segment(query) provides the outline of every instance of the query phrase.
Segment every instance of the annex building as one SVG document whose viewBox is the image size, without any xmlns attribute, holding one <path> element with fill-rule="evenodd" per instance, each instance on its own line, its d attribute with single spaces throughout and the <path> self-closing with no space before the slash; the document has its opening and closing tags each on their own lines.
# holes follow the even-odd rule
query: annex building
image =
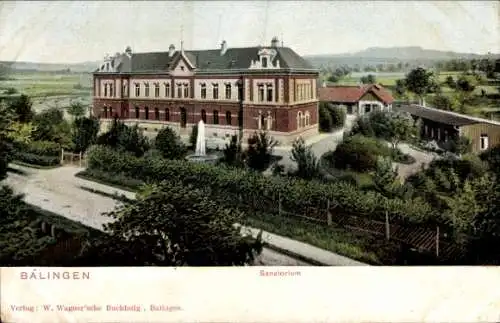
<svg viewBox="0 0 500 323">
<path fill-rule="evenodd" d="M 227 138 L 242 131 L 244 139 L 258 130 L 265 130 L 281 143 L 289 143 L 299 136 L 306 138 L 318 133 L 318 103 L 316 82 L 319 73 L 304 59 L 290 48 L 281 46 L 276 36 L 269 45 L 243 48 L 230 48 L 225 40 L 218 49 L 198 50 L 175 49 L 175 45 L 170 45 L 169 50 L 164 52 L 135 53 L 128 46 L 124 53 L 118 53 L 111 57 L 107 57 L 93 74 L 93 114 L 99 117 L 105 128 L 116 115 L 126 123 L 139 125 L 146 133 L 152 135 L 165 125 L 172 127 L 183 137 L 189 136 L 192 127 L 202 119 L 206 125 L 206 137 Z"/>
</svg>

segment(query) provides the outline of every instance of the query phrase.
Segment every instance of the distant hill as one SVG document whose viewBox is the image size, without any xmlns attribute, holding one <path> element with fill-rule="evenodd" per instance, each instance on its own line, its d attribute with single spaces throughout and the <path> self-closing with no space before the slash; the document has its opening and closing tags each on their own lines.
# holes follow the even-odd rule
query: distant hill
<svg viewBox="0 0 500 323">
<path fill-rule="evenodd" d="M 99 62 L 87 62 L 72 64 L 48 63 L 22 62 L 0 61 L 0 65 L 9 68 L 13 70 L 26 71 L 54 72 L 58 71 L 67 70 L 69 69 L 72 72 L 91 72 L 97 68 Z"/>
<path fill-rule="evenodd" d="M 372 47 L 355 53 L 336 54 L 314 55 L 305 56 L 314 66 L 319 67 L 323 65 L 352 65 L 357 64 L 361 66 L 394 63 L 402 62 L 403 63 L 422 63 L 463 58 L 464 59 L 477 59 L 487 56 L 483 55 L 470 53 L 460 53 L 448 51 L 430 50 L 419 47 L 390 47 L 386 48 L 378 47 Z"/>
</svg>

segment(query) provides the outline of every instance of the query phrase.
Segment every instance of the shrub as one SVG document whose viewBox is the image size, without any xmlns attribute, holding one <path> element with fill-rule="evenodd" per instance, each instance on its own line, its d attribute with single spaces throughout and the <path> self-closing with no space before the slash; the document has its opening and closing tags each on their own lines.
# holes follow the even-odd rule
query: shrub
<svg viewBox="0 0 500 323">
<path fill-rule="evenodd" d="M 333 129 L 339 129 L 343 127 L 344 127 L 347 113 L 345 107 L 331 107 L 330 110 L 331 117 L 332 121 L 332 125 Z"/>
<path fill-rule="evenodd" d="M 15 160 L 34 165 L 43 166 L 54 166 L 59 164 L 60 162 L 60 157 L 56 156 L 46 156 L 35 154 L 23 152 L 16 152 L 15 155 Z"/>
<path fill-rule="evenodd" d="M 26 153 L 43 156 L 60 156 L 61 152 L 61 147 L 59 144 L 49 141 L 33 141 L 29 143 L 22 145 L 21 148 L 25 154 Z"/>
<path fill-rule="evenodd" d="M 377 160 L 379 156 L 383 157 L 387 157 L 391 156 L 391 149 L 385 144 L 374 138 L 366 137 L 359 135 L 354 135 L 338 145 L 333 155 L 334 163 L 335 167 L 339 169 L 351 169 L 362 172 L 375 170 L 377 165 Z"/>
<path fill-rule="evenodd" d="M 255 172 L 250 172 L 243 169 L 238 169 L 199 163 L 187 163 L 181 160 L 172 160 L 144 158 L 139 158 L 104 147 L 92 147 L 89 151 L 89 172 L 101 171 L 109 172 L 114 176 L 118 168 L 123 176 L 146 182 L 155 182 L 163 180 L 178 181 L 186 185 L 195 185 L 201 188 L 207 188 L 213 199 L 220 203 L 243 208 L 258 209 L 271 213 L 277 211 L 277 199 L 280 198 L 283 209 L 291 211 L 297 214 L 305 214 L 309 217 L 326 221 L 325 208 L 328 200 L 340 212 L 347 212 L 377 219 L 384 219 L 386 210 L 392 220 L 417 223 L 434 222 L 436 211 L 420 199 L 403 200 L 399 199 L 388 199 L 375 192 L 362 192 L 355 186 L 342 182 L 326 183 L 283 177 L 268 177 Z"/>
<path fill-rule="evenodd" d="M 155 139 L 155 148 L 161 153 L 164 158 L 171 159 L 180 159 L 184 158 L 187 152 L 186 148 L 181 141 L 180 137 L 176 134 L 174 130 L 169 127 L 163 127 L 158 133 Z"/>
<path fill-rule="evenodd" d="M 393 149 L 391 153 L 391 157 L 394 162 L 409 165 L 414 164 L 416 161 L 416 159 L 412 156 L 408 154 L 404 154 L 400 149 Z"/>
<path fill-rule="evenodd" d="M 319 110 L 319 130 L 323 132 L 329 132 L 333 129 L 332 117 L 328 108 L 326 104 L 322 103 L 320 103 Z"/>
</svg>

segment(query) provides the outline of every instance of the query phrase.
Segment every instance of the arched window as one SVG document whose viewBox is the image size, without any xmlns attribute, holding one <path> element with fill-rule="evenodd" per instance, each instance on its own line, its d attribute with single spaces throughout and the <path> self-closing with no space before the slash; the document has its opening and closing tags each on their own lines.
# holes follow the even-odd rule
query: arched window
<svg viewBox="0 0 500 323">
<path fill-rule="evenodd" d="M 215 110 L 213 112 L 213 124 L 217 124 L 215 125 L 219 124 L 219 117 L 218 112 L 219 111 Z"/>
<path fill-rule="evenodd" d="M 164 112 L 165 112 L 165 121 L 170 121 L 170 112 L 168 108 L 166 108 Z"/>
<path fill-rule="evenodd" d="M 260 118 L 260 125 L 259 129 L 265 128 L 266 126 L 266 119 L 263 113 L 262 115 L 261 113 Z"/>
<path fill-rule="evenodd" d="M 185 128 L 187 123 L 187 116 L 186 109 L 184 108 L 180 108 L 181 116 L 180 124 L 181 128 Z"/>
<path fill-rule="evenodd" d="M 148 120 L 149 118 L 149 108 L 147 107 L 145 107 L 145 119 Z"/>
<path fill-rule="evenodd" d="M 168 83 L 164 83 L 164 96 L 166 97 L 170 97 L 170 84 Z"/>
<path fill-rule="evenodd" d="M 114 117 L 113 111 L 113 107 L 109 106 L 111 107 L 107 107 L 109 108 L 109 117 L 112 118 Z"/>
<path fill-rule="evenodd" d="M 301 128 L 302 126 L 303 115 L 301 111 L 300 110 L 297 114 L 297 128 Z"/>
<path fill-rule="evenodd" d="M 103 112 L 104 118 L 107 118 L 108 116 L 108 110 L 106 106 L 103 107 Z"/>
<path fill-rule="evenodd" d="M 309 126 L 310 124 L 310 114 L 308 110 L 305 114 L 305 126 Z"/>
<path fill-rule="evenodd" d="M 135 107 L 135 118 L 138 119 L 140 118 L 140 112 L 139 107 Z"/>
<path fill-rule="evenodd" d="M 227 125 L 231 125 L 232 123 L 232 116 L 230 111 L 227 111 L 226 114 L 226 123 Z"/>
<path fill-rule="evenodd" d="M 205 110 L 201 110 L 201 119 L 205 124 L 207 120 L 206 116 L 206 112 Z"/>
</svg>

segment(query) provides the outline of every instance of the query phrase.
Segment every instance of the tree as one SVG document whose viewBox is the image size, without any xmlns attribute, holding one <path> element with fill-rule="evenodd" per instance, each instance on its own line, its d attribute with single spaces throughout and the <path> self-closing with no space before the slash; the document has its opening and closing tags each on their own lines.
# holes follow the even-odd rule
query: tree
<svg viewBox="0 0 500 323">
<path fill-rule="evenodd" d="M 174 130 L 167 126 L 161 129 L 158 133 L 155 139 L 155 148 L 161 153 L 164 158 L 169 159 L 181 159 L 185 157 L 187 152 L 186 148 L 181 141 L 180 137 L 176 134 Z"/>
<path fill-rule="evenodd" d="M 71 143 L 71 125 L 65 120 L 63 111 L 57 108 L 51 108 L 35 115 L 33 123 L 35 127 L 33 134 L 33 140 L 53 141 L 63 146 L 69 146 Z"/>
<path fill-rule="evenodd" d="M 268 135 L 267 132 L 262 131 L 259 133 L 255 132 L 248 140 L 248 147 L 245 153 L 245 158 L 246 164 L 250 169 L 261 172 L 265 171 L 269 167 L 271 162 L 272 154 L 274 147 L 279 143 Z"/>
<path fill-rule="evenodd" d="M 391 198 L 395 195 L 397 183 L 397 178 L 398 174 L 397 170 L 394 170 L 391 159 L 387 157 L 380 156 L 377 160 L 377 164 L 373 178 L 375 189 L 383 195 L 387 197 Z"/>
<path fill-rule="evenodd" d="M 74 119 L 82 117 L 85 115 L 85 108 L 83 104 L 79 102 L 72 102 L 69 107 L 66 108 L 66 110 Z"/>
<path fill-rule="evenodd" d="M 8 109 L 4 102 L 0 101 L 0 180 L 2 180 L 6 177 L 7 173 L 8 164 L 13 160 L 13 155 L 14 151 L 13 147 L 13 143 L 9 136 L 10 131 L 9 128 L 12 122 L 13 114 L 10 109 Z"/>
<path fill-rule="evenodd" d="M 189 139 L 189 143 L 191 148 L 193 149 L 197 148 L 196 147 L 198 132 L 198 124 L 195 124 L 192 128 L 192 130 Z"/>
<path fill-rule="evenodd" d="M 446 78 L 445 83 L 449 88 L 454 89 L 456 88 L 456 83 L 453 77 L 451 75 Z"/>
<path fill-rule="evenodd" d="M 75 151 L 80 152 L 86 152 L 87 148 L 96 143 L 97 139 L 97 135 L 99 130 L 99 121 L 95 118 L 79 117 L 74 120 L 73 124 L 72 141 L 73 142 Z"/>
<path fill-rule="evenodd" d="M 320 102 L 319 107 L 319 130 L 323 132 L 330 132 L 332 129 L 332 116 L 328 107 L 328 103 L 324 102 Z"/>
<path fill-rule="evenodd" d="M 105 145 L 117 150 L 127 151 L 133 153 L 137 157 L 143 156 L 150 148 L 150 144 L 148 138 L 141 133 L 137 125 L 130 127 L 126 125 L 116 117 L 115 117 L 109 130 L 98 137 L 96 141 L 97 145 Z"/>
<path fill-rule="evenodd" d="M 243 167 L 244 165 L 242 153 L 242 149 L 237 135 L 232 135 L 229 143 L 227 143 L 223 152 L 223 157 L 220 161 L 228 166 Z"/>
<path fill-rule="evenodd" d="M 332 124 L 332 128 L 335 129 L 339 129 L 343 127 L 344 127 L 347 113 L 346 114 L 346 109 L 345 107 L 341 107 L 329 106 L 329 111 L 331 116 Z"/>
<path fill-rule="evenodd" d="M 203 191 L 195 187 L 183 185 L 179 183 L 162 182 L 148 187 L 139 192 L 135 200 L 126 202 L 107 215 L 116 220 L 105 226 L 105 230 L 114 238 L 122 240 L 129 244 L 144 245 L 136 251 L 142 253 L 141 258 L 149 260 L 147 265 L 166 266 L 239 266 L 252 264 L 257 256 L 262 250 L 261 234 L 255 239 L 250 236 L 242 236 L 240 227 L 235 227 L 235 223 L 241 223 L 244 218 L 244 214 L 237 210 L 226 208 L 212 199 Z"/>
<path fill-rule="evenodd" d="M 320 174 L 318 158 L 315 156 L 310 147 L 306 145 L 304 139 L 300 137 L 295 140 L 292 146 L 291 155 L 291 160 L 297 164 L 297 169 L 294 175 L 301 178 L 308 180 L 315 178 L 319 178 Z"/>
<path fill-rule="evenodd" d="M 432 106 L 438 109 L 444 110 L 447 111 L 455 111 L 460 105 L 460 104 L 456 98 L 441 94 L 438 94 L 433 97 L 431 101 Z"/>
<path fill-rule="evenodd" d="M 477 81 L 471 76 L 465 75 L 461 75 L 458 79 L 456 83 L 456 88 L 459 90 L 468 94 L 474 91 L 475 88 L 477 84 Z"/>
<path fill-rule="evenodd" d="M 360 78 L 361 83 L 366 84 L 375 84 L 376 82 L 376 78 L 373 74 L 369 74 Z"/>
<path fill-rule="evenodd" d="M 29 97 L 23 94 L 17 98 L 12 99 L 11 103 L 10 103 L 9 107 L 15 114 L 14 120 L 23 123 L 32 122 L 34 115 L 32 108 L 32 103 Z"/>
<path fill-rule="evenodd" d="M 403 97 L 405 96 L 407 90 L 406 85 L 406 81 L 403 79 L 400 79 L 396 80 L 395 88 L 395 92 L 396 92 L 398 96 Z"/>
<path fill-rule="evenodd" d="M 423 104 L 425 96 L 430 90 L 433 84 L 434 84 L 433 79 L 433 73 L 428 71 L 421 67 L 419 67 L 410 71 L 406 76 L 405 81 L 407 89 L 412 92 L 419 97 L 421 104 Z"/>
</svg>

